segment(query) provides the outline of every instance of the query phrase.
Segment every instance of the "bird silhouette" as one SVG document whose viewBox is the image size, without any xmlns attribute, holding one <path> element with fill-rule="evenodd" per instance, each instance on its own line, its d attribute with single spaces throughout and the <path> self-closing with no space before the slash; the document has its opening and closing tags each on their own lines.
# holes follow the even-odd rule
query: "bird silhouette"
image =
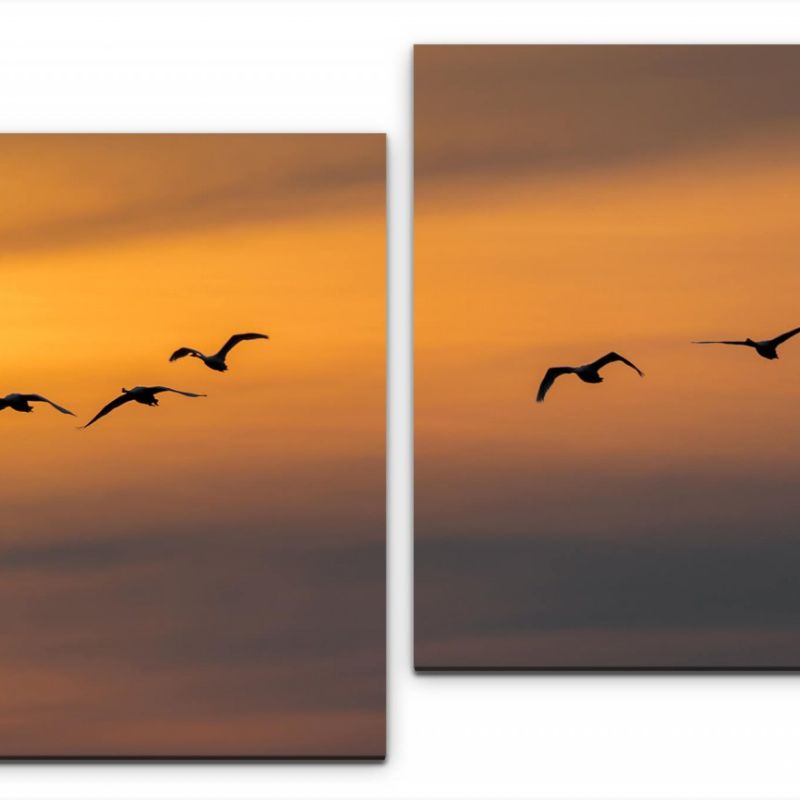
<svg viewBox="0 0 800 800">
<path fill-rule="evenodd" d="M 800 332 L 800 327 L 798 327 L 771 339 L 758 341 L 748 338 L 743 340 L 696 341 L 691 342 L 695 344 L 720 344 L 752 347 L 760 357 L 770 360 L 778 359 L 777 347 Z"/>
<path fill-rule="evenodd" d="M 74 415 L 73 412 L 53 402 L 41 395 L 37 394 L 12 393 L 0 398 L 0 411 L 10 407 L 13 411 L 29 413 L 35 409 L 29 404 L 32 402 L 42 402 L 47 403 L 55 409 L 63 414 Z"/>
<path fill-rule="evenodd" d="M 567 374 L 576 374 L 583 382 L 595 384 L 603 382 L 603 380 L 598 371 L 608 364 L 619 361 L 634 369 L 642 378 L 645 374 L 630 361 L 615 352 L 611 352 L 597 360 L 585 365 L 574 367 L 568 366 L 552 367 L 547 370 L 541 383 L 536 398 L 537 402 L 542 402 L 555 381 L 559 376 Z"/>
<path fill-rule="evenodd" d="M 194 348 L 186 347 L 182 347 L 176 350 L 169 358 L 170 362 L 189 356 L 201 359 L 206 366 L 213 370 L 221 372 L 227 371 L 226 357 L 233 347 L 243 341 L 258 339 L 269 339 L 269 336 L 259 333 L 242 333 L 232 335 L 219 351 L 212 355 L 206 355 Z"/>
<path fill-rule="evenodd" d="M 85 429 L 115 409 L 131 401 L 150 406 L 157 406 L 159 402 L 155 395 L 165 392 L 170 392 L 193 398 L 206 396 L 207 395 L 182 391 L 162 386 L 144 387 L 138 386 L 131 389 L 121 388 L 122 394 L 107 404 L 87 423 L 80 427 Z"/>
</svg>

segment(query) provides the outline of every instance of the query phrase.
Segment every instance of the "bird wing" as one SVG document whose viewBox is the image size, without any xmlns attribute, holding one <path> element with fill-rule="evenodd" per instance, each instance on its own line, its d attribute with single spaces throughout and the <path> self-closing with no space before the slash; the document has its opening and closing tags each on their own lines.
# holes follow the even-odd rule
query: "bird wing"
<svg viewBox="0 0 800 800">
<path fill-rule="evenodd" d="M 174 361 L 192 354 L 199 356 L 203 356 L 201 352 L 193 348 L 187 347 L 181 347 L 172 353 L 169 359 L 170 363 Z"/>
<path fill-rule="evenodd" d="M 627 359 L 615 352 L 611 352 L 592 363 L 593 367 L 598 370 L 611 363 L 617 362 L 621 362 L 633 369 L 638 373 L 641 378 L 645 375 L 637 366 Z"/>
<path fill-rule="evenodd" d="M 775 346 L 779 345 L 791 338 L 800 332 L 800 327 L 798 327 L 780 335 L 771 340 L 771 343 Z"/>
<path fill-rule="evenodd" d="M 714 340 L 712 341 L 694 341 L 691 343 L 698 344 L 719 344 L 732 345 L 751 346 L 751 343 L 741 340 Z"/>
<path fill-rule="evenodd" d="M 105 406 L 87 423 L 81 427 L 86 429 L 102 417 L 124 404 L 134 399 L 133 397 L 128 394 L 122 394 L 110 402 Z"/>
<path fill-rule="evenodd" d="M 150 387 L 150 390 L 155 394 L 166 392 L 170 392 L 179 394 L 184 396 L 191 397 L 204 397 L 208 395 L 182 391 L 162 386 L 158 386 L 156 387 Z"/>
<path fill-rule="evenodd" d="M 541 382 L 536 399 L 537 402 L 542 402 L 558 376 L 575 372 L 574 368 L 570 367 L 551 367 L 546 372 Z"/>
<path fill-rule="evenodd" d="M 260 333 L 243 333 L 232 335 L 229 339 L 216 355 L 216 356 L 224 359 L 231 349 L 239 343 L 246 340 L 263 339 L 268 339 L 268 336 Z"/>
<path fill-rule="evenodd" d="M 25 394 L 19 396 L 24 400 L 31 402 L 44 402 L 49 404 L 58 411 L 64 414 L 76 416 L 73 412 L 55 403 L 43 396 L 38 394 Z"/>
</svg>

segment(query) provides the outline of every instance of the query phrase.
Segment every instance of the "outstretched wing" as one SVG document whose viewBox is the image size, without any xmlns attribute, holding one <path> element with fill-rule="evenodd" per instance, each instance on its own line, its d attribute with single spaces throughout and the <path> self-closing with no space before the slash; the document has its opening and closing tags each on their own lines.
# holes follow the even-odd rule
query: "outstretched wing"
<svg viewBox="0 0 800 800">
<path fill-rule="evenodd" d="M 172 362 L 181 358 L 191 355 L 201 356 L 202 354 L 197 350 L 193 348 L 186 347 L 182 347 L 178 349 L 170 356 L 169 361 Z"/>
<path fill-rule="evenodd" d="M 549 390 L 552 386 L 557 377 L 565 374 L 569 374 L 575 371 L 573 367 L 551 367 L 546 372 L 539 388 L 536 399 L 537 402 L 542 402 Z"/>
<path fill-rule="evenodd" d="M 772 344 L 776 347 L 791 338 L 800 332 L 800 327 L 798 327 L 780 335 L 771 340 Z"/>
<path fill-rule="evenodd" d="M 105 406 L 87 423 L 80 428 L 86 429 L 98 420 L 120 406 L 133 399 L 129 394 L 122 394 L 110 402 Z"/>
<path fill-rule="evenodd" d="M 692 344 L 719 344 L 732 345 L 749 346 L 752 344 L 746 341 L 736 340 L 714 340 L 712 341 L 693 341 Z"/>
<path fill-rule="evenodd" d="M 229 339 L 216 355 L 221 358 L 225 358 L 232 348 L 242 341 L 258 339 L 268 339 L 268 336 L 260 333 L 243 333 L 232 335 Z"/>
<path fill-rule="evenodd" d="M 162 386 L 158 386 L 156 387 L 151 387 L 152 394 L 156 394 L 164 392 L 170 392 L 179 394 L 184 396 L 191 397 L 204 397 L 208 395 L 182 391 Z"/>
<path fill-rule="evenodd" d="M 633 369 L 638 373 L 641 378 L 645 375 L 637 366 L 627 359 L 615 352 L 610 352 L 601 358 L 595 361 L 591 366 L 598 370 L 611 363 L 617 362 L 621 362 Z"/>
<path fill-rule="evenodd" d="M 75 416 L 75 413 L 55 403 L 43 396 L 38 394 L 27 394 L 25 395 L 21 395 L 21 398 L 29 402 L 44 402 L 49 404 L 58 411 L 64 414 Z"/>
</svg>

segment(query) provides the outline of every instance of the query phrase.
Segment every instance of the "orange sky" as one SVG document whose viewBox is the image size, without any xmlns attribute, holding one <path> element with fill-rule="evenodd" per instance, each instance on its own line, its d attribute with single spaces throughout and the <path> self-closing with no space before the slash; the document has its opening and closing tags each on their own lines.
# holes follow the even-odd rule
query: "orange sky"
<svg viewBox="0 0 800 800">
<path fill-rule="evenodd" d="M 800 285 L 796 210 L 800 203 L 800 110 L 789 78 L 800 64 L 798 48 L 710 47 L 483 47 L 417 47 L 415 61 L 415 155 L 417 660 L 419 666 L 762 666 L 800 663 L 800 637 L 759 645 L 759 633 L 800 615 L 800 598 L 788 583 L 775 598 L 741 597 L 752 578 L 741 551 L 774 534 L 776 560 L 797 557 L 792 525 L 799 509 L 794 490 L 800 435 L 800 340 L 784 345 L 779 362 L 767 362 L 742 349 L 691 346 L 691 339 L 770 337 L 800 324 L 796 302 Z M 590 362 L 612 349 L 620 352 L 645 370 L 644 381 L 622 365 L 607 366 L 602 386 L 587 385 L 570 376 L 559 379 L 542 406 L 532 401 L 548 366 Z M 722 643 L 738 641 L 745 626 L 747 646 L 702 648 L 703 634 L 732 633 Z M 722 598 L 720 613 L 705 620 L 699 611 Z M 661 575 L 637 585 L 654 558 Z M 686 562 L 711 564 L 695 577 Z M 743 574 L 727 567 L 739 557 Z"/>
<path fill-rule="evenodd" d="M 375 135 L 181 136 L 3 136 L 0 140 L 0 272 L 4 279 L 4 391 L 39 392 L 75 411 L 82 424 L 124 387 L 159 384 L 209 395 L 197 400 L 163 394 L 158 409 L 129 403 L 85 431 L 44 405 L 28 416 L 8 410 L 0 415 L 14 467 L 1 486 L 0 603 L 10 613 L 0 643 L 0 754 L 381 755 L 384 745 L 383 631 L 385 139 Z M 171 350 L 186 344 L 212 353 L 235 331 L 269 333 L 270 341 L 245 342 L 229 355 L 229 373 L 214 373 L 192 358 L 169 364 Z"/>
</svg>

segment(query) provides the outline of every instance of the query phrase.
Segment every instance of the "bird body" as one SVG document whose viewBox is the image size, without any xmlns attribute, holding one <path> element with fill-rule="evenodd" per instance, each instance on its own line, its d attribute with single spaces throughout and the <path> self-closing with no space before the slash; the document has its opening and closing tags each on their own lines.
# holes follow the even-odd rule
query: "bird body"
<svg viewBox="0 0 800 800">
<path fill-rule="evenodd" d="M 644 373 L 630 361 L 615 352 L 611 352 L 593 362 L 576 367 L 570 366 L 552 367 L 547 370 L 537 393 L 537 402 L 542 402 L 555 381 L 559 376 L 567 374 L 575 374 L 581 381 L 591 384 L 598 384 L 604 380 L 599 371 L 608 364 L 619 361 L 634 369 L 642 378 Z"/>
<path fill-rule="evenodd" d="M 601 383 L 604 379 L 599 373 L 599 371 L 591 364 L 583 365 L 575 369 L 575 373 L 583 382 L 593 384 Z"/>
<path fill-rule="evenodd" d="M 207 355 L 194 348 L 188 347 L 182 347 L 173 352 L 169 360 L 172 362 L 184 357 L 189 356 L 200 359 L 209 368 L 215 371 L 224 372 L 228 370 L 226 362 L 227 355 L 233 347 L 243 341 L 258 339 L 268 339 L 268 335 L 257 333 L 243 333 L 232 335 L 219 351 L 211 355 Z"/>
<path fill-rule="evenodd" d="M 29 404 L 32 402 L 45 402 L 61 413 L 75 416 L 74 413 L 63 407 L 38 394 L 11 393 L 0 399 L 0 411 L 9 408 L 17 412 L 30 413 L 35 409 Z"/>
<path fill-rule="evenodd" d="M 771 339 L 763 340 L 754 340 L 748 337 L 744 340 L 727 340 L 695 341 L 691 343 L 698 344 L 720 344 L 752 347 L 758 355 L 768 360 L 774 360 L 779 358 L 777 350 L 777 347 L 800 332 L 800 327 L 798 327 Z"/>
<path fill-rule="evenodd" d="M 751 346 L 756 350 L 757 354 L 768 360 L 774 360 L 779 358 L 777 351 L 777 345 L 775 345 L 770 341 L 766 341 L 754 342 L 748 339 L 747 344 Z"/>
<path fill-rule="evenodd" d="M 182 391 L 162 386 L 155 386 L 149 387 L 137 386 L 131 389 L 121 388 L 122 394 L 107 404 L 87 423 L 80 427 L 87 428 L 101 418 L 117 408 L 128 402 L 135 402 L 149 406 L 156 406 L 160 404 L 156 395 L 165 392 L 170 392 L 193 398 L 206 396 L 206 395 Z"/>
</svg>

